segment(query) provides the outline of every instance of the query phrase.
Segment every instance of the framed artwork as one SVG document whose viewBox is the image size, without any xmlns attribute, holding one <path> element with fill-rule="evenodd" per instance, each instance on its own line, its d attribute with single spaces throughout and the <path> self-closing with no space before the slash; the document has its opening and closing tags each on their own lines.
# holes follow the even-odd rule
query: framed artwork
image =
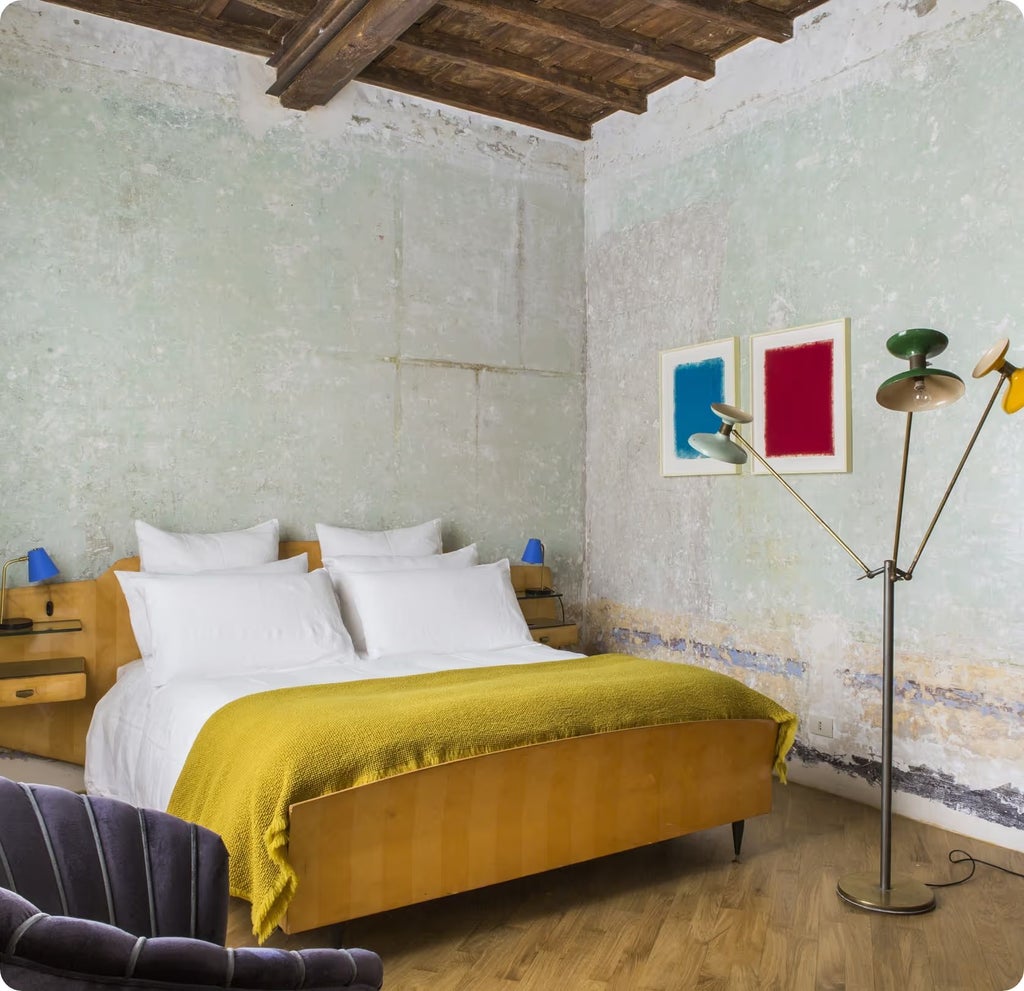
<svg viewBox="0 0 1024 991">
<path fill-rule="evenodd" d="M 751 356 L 752 444 L 779 473 L 807 473 L 848 472 L 851 468 L 851 450 L 849 408 L 849 318 L 751 336 Z M 763 466 L 751 458 L 754 474 L 769 474 Z"/>
<path fill-rule="evenodd" d="M 722 421 L 709 409 L 712 402 L 722 402 L 735 405 L 738 389 L 739 345 L 736 337 L 673 349 L 660 352 L 660 387 L 661 475 L 666 476 L 736 474 L 739 467 L 704 457 L 688 444 L 689 435 L 698 432 L 717 433 Z"/>
</svg>

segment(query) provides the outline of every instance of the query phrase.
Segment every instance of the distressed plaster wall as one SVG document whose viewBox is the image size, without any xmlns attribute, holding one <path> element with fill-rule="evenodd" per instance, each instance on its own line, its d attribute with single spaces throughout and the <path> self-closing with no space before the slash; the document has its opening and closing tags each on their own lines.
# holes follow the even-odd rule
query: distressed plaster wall
<svg viewBox="0 0 1024 991">
<path fill-rule="evenodd" d="M 743 402 L 748 402 L 747 336 L 840 317 L 851 317 L 854 468 L 850 474 L 792 477 L 796 487 L 870 564 L 890 556 L 904 418 L 874 404 L 876 385 L 903 367 L 884 351 L 886 337 L 906 327 L 934 326 L 950 335 L 951 345 L 937 362 L 968 379 L 967 397 L 954 407 L 916 418 L 901 560 L 909 561 L 995 383 L 969 378 L 976 359 L 998 336 L 1011 337 L 1015 362 L 1024 364 L 1024 184 L 1020 164 L 1024 159 L 1024 18 L 1011 3 L 980 0 L 916 4 L 900 0 L 846 0 L 800 18 L 796 40 L 781 47 L 760 41 L 721 60 L 720 78 L 706 84 L 682 83 L 662 91 L 645 117 L 616 116 L 598 125 L 587 153 L 588 406 L 587 473 L 588 630 L 592 644 L 701 663 L 731 672 L 792 706 L 806 724 L 810 714 L 834 717 L 834 739 L 800 733 L 793 778 L 867 797 L 880 753 L 881 582 L 856 581 L 859 571 L 771 477 L 663 477 L 658 474 L 658 350 L 736 335 L 743 341 Z M 1023 564 L 1024 420 L 995 411 L 911 582 L 897 586 L 896 809 L 1023 848 L 1024 627 L 1015 580 Z"/>
<path fill-rule="evenodd" d="M 0 543 L 9 556 L 44 543 L 69 579 L 94 575 L 134 549 L 133 518 L 174 529 L 219 530 L 278 516 L 288 537 L 310 538 L 317 520 L 360 527 L 411 524 L 440 515 L 448 548 L 477 539 L 484 559 L 519 555 L 528 535 L 545 538 L 561 584 L 575 599 L 582 573 L 584 324 L 582 150 L 576 145 L 369 88 L 353 86 L 328 107 L 299 115 L 263 94 L 273 77 L 263 60 L 28 0 L 6 8 L 0 26 L 0 338 L 3 356 L 5 428 Z"/>
</svg>

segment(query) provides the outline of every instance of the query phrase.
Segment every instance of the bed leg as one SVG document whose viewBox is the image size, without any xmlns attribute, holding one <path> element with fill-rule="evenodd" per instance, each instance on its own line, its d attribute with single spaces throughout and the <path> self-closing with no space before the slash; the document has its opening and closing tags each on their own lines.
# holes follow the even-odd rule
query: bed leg
<svg viewBox="0 0 1024 991">
<path fill-rule="evenodd" d="M 745 823 L 745 820 L 740 820 L 732 823 L 732 832 L 735 857 L 739 857 L 741 849 Z"/>
</svg>

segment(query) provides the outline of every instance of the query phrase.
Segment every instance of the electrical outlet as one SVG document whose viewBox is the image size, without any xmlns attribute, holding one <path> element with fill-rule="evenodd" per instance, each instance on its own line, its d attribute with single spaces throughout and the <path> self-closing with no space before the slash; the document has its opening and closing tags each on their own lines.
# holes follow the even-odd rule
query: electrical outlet
<svg viewBox="0 0 1024 991">
<path fill-rule="evenodd" d="M 833 738 L 833 719 L 829 717 L 811 715 L 809 718 L 810 728 L 810 732 L 815 735 L 829 738 Z"/>
</svg>

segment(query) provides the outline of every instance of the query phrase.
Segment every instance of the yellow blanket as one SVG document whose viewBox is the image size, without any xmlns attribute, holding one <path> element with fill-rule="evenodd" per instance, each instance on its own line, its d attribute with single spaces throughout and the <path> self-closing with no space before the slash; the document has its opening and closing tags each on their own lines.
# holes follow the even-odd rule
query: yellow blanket
<svg viewBox="0 0 1024 991">
<path fill-rule="evenodd" d="M 779 723 L 774 771 L 785 781 L 785 756 L 794 740 L 797 718 L 773 701 L 730 677 L 692 666 L 612 654 L 564 661 L 449 671 L 405 677 L 283 689 L 240 698 L 215 712 L 197 736 L 168 806 L 172 813 L 207 826 L 222 836 L 230 853 L 231 893 L 252 902 L 253 931 L 262 943 L 282 918 L 296 889 L 296 875 L 287 858 L 289 805 L 410 770 L 476 755 L 556 739 L 645 725 L 727 718 L 765 718 Z"/>
</svg>

